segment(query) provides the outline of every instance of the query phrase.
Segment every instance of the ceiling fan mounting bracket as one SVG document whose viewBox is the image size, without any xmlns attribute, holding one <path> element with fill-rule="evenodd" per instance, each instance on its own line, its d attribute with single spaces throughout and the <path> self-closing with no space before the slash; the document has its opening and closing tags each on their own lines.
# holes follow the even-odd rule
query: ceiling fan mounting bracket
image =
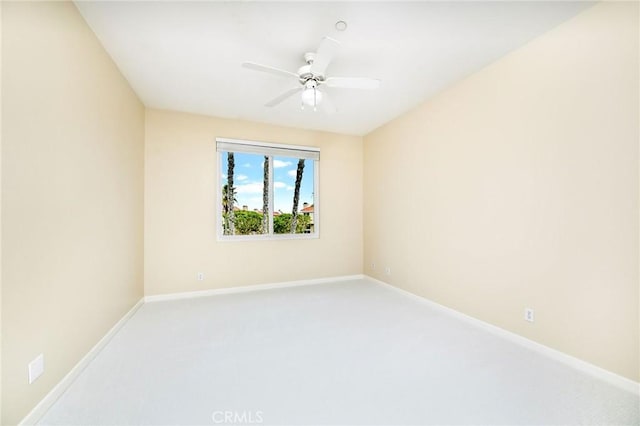
<svg viewBox="0 0 640 426">
<path fill-rule="evenodd" d="M 310 65 L 313 63 L 316 57 L 316 53 L 310 52 L 308 52 L 304 54 L 304 59 L 307 64 Z"/>
</svg>

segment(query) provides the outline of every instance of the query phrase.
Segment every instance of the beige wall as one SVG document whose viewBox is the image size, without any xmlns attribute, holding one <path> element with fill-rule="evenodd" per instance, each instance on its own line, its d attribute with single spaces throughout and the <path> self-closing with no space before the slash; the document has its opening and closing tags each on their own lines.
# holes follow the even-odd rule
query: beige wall
<svg viewBox="0 0 640 426">
<path fill-rule="evenodd" d="M 639 73 L 638 3 L 600 3 L 452 87 L 426 103 L 365 137 L 365 163 L 364 244 L 366 273 L 470 315 L 562 351 L 629 378 L 639 381 L 638 207 Z M 533 325 L 522 320 L 525 307 L 535 308 L 536 321 Z M 391 266 L 391 276 L 384 275 L 382 267 Z"/>
<path fill-rule="evenodd" d="M 3 2 L 2 31 L 2 220 L 2 344 L 3 424 L 13 424 L 19 421 L 141 297 L 143 293 L 143 174 L 144 108 L 72 4 L 67 2 L 21 3 Z M 27 364 L 40 353 L 45 355 L 45 372 L 33 385 L 27 384 Z"/>
<path fill-rule="evenodd" d="M 3 100 L 2 93 L 2 16 L 3 2 L 0 0 L 0 188 L 1 190 L 2 162 L 2 98 Z M 2 239 L 0 238 L 0 423 L 2 418 L 2 340 L 2 266 Z M 2 218 L 1 207 L 0 210 L 0 236 L 2 235 Z M 2 203 L 2 192 L 0 189 L 0 207 Z"/>
<path fill-rule="evenodd" d="M 362 138 L 280 127 L 243 121 L 208 117 L 174 112 L 147 110 L 146 120 L 145 167 L 145 294 L 149 295 L 334 276 L 362 273 Z M 216 242 L 216 177 L 219 172 L 215 147 L 215 137 L 237 138 L 321 147 L 320 174 L 321 227 L 319 239 L 241 242 Z M 197 272 L 205 272 L 205 281 L 196 281 Z"/>
</svg>

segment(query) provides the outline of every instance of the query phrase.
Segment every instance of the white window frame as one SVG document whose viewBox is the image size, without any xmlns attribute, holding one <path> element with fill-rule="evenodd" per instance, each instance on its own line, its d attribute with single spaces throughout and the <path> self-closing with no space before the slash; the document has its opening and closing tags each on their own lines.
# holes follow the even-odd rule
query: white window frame
<svg viewBox="0 0 640 426">
<path fill-rule="evenodd" d="M 320 205 L 319 180 L 320 148 L 316 147 L 281 144 L 269 142 L 224 138 L 216 138 L 217 175 L 216 180 L 217 184 L 216 209 L 217 216 L 216 220 L 217 240 L 221 242 L 244 241 L 263 241 L 309 239 L 318 239 L 320 235 Z M 269 224 L 269 234 L 245 235 L 224 235 L 222 219 L 223 212 L 222 193 L 223 180 L 222 159 L 223 153 L 228 151 L 250 153 L 269 156 Z M 314 160 L 314 192 L 313 196 L 314 216 L 313 220 L 314 226 L 314 233 L 290 234 L 273 234 L 273 198 L 274 194 L 273 163 L 273 156 L 288 156 L 294 158 L 305 158 Z M 227 148 L 235 148 L 240 150 L 232 150 Z M 292 154 L 302 155 L 302 157 L 297 156 Z"/>
</svg>

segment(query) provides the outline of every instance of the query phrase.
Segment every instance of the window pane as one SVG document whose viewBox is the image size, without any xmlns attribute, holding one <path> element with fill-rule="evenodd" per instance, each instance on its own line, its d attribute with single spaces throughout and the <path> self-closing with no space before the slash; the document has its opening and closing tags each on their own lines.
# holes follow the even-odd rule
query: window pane
<svg viewBox="0 0 640 426">
<path fill-rule="evenodd" d="M 245 235 L 268 234 L 269 230 L 268 201 L 267 197 L 268 185 L 268 160 L 265 167 L 265 156 L 254 154 L 223 152 L 221 156 L 222 161 L 220 169 L 222 174 L 221 184 L 222 222 L 224 235 Z M 228 191 L 230 178 L 233 182 L 233 191 Z M 268 205 L 265 210 L 265 201 Z"/>
<path fill-rule="evenodd" d="M 277 156 L 273 158 L 274 194 L 274 233 L 278 234 L 301 233 L 314 233 L 314 161 L 289 157 L 281 157 Z M 294 204 L 297 200 L 297 209 L 294 209 Z"/>
</svg>

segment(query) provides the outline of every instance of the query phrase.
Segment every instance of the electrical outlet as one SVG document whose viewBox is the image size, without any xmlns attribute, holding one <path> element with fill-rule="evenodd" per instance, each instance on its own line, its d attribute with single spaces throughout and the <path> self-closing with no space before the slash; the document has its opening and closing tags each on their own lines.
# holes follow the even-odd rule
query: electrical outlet
<svg viewBox="0 0 640 426">
<path fill-rule="evenodd" d="M 371 265 L 371 269 L 374 270 L 376 269 L 376 264 L 372 262 Z"/>
<path fill-rule="evenodd" d="M 386 266 L 385 269 L 385 274 L 387 275 L 391 275 L 391 268 L 388 266 Z"/>
<path fill-rule="evenodd" d="M 525 310 L 524 319 L 529 322 L 534 322 L 534 310 L 530 308 L 525 308 Z"/>
<path fill-rule="evenodd" d="M 204 279 L 204 273 L 201 272 L 197 274 L 197 280 L 199 281 L 203 281 Z"/>
<path fill-rule="evenodd" d="M 29 384 L 31 384 L 39 377 L 43 374 L 44 370 L 44 359 L 43 354 L 40 354 L 32 361 L 28 364 L 28 376 Z"/>
</svg>

